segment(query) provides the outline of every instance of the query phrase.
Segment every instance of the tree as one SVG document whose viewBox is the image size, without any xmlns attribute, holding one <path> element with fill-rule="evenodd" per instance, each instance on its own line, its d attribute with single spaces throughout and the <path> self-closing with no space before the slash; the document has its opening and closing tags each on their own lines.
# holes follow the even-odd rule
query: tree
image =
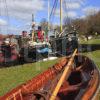
<svg viewBox="0 0 100 100">
<path fill-rule="evenodd" d="M 100 29 L 99 31 L 100 27 L 100 12 L 99 12 L 96 14 L 87 16 L 85 19 L 76 19 L 72 21 L 72 24 L 77 28 L 78 26 L 78 29 L 77 29 L 79 33 L 79 34 L 90 35 L 94 35 L 96 32 L 100 34 Z"/>
</svg>

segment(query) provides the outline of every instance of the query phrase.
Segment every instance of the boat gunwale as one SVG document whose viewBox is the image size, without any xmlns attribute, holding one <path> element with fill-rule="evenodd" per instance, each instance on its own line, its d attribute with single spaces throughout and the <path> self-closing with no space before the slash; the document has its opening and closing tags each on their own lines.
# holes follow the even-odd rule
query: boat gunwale
<svg viewBox="0 0 100 100">
<path fill-rule="evenodd" d="M 97 72 L 98 72 L 98 86 L 96 87 L 95 91 L 92 93 L 92 96 L 90 98 L 93 98 L 93 100 L 95 100 L 95 97 L 97 93 L 99 92 L 100 89 L 100 81 L 99 78 L 100 78 L 100 72 L 97 66 L 94 62 L 93 60 L 91 60 L 91 58 L 88 57 L 83 55 L 77 54 L 76 56 L 80 56 L 84 58 L 87 58 L 89 60 L 89 62 L 91 62 L 93 66 L 94 69 L 93 70 L 95 70 L 96 69 Z M 21 85 L 17 86 L 18 87 L 21 86 L 26 83 L 21 84 Z M 2 100 L 3 95 L 2 97 L 0 97 L 0 100 Z M 39 76 L 40 74 L 36 76 L 36 77 Z M 69 57 L 66 57 L 66 58 L 69 58 Z M 46 70 L 47 71 L 47 70 Z M 35 77 L 34 77 L 35 78 Z M 26 82 L 27 83 L 27 82 Z M 98 88 L 99 87 L 99 88 Z"/>
</svg>

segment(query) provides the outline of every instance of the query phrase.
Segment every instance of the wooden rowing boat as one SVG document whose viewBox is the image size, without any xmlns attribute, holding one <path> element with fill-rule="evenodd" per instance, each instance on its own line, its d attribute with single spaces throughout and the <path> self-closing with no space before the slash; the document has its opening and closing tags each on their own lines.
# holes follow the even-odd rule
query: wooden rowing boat
<svg viewBox="0 0 100 100">
<path fill-rule="evenodd" d="M 90 100 L 95 97 L 97 90 L 98 92 L 100 81 L 100 77 L 99 72 L 96 66 L 92 60 L 85 56 L 79 55 L 77 54 L 73 60 L 73 61 L 70 68 L 70 74 L 68 71 L 67 76 L 64 81 L 58 92 L 56 97 L 55 100 Z M 70 57 L 64 57 L 57 63 L 52 67 L 51 66 L 48 70 L 37 76 L 31 80 L 30 80 L 24 84 L 21 85 L 12 90 L 0 98 L 0 100 L 50 100 L 50 96 L 51 97 L 55 87 L 56 87 L 59 80 L 62 75 L 64 69 L 68 63 Z"/>
</svg>

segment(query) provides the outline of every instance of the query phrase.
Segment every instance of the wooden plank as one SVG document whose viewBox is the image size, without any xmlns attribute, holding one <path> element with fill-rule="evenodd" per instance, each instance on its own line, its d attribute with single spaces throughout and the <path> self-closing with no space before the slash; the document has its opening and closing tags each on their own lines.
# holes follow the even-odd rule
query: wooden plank
<svg viewBox="0 0 100 100">
<path fill-rule="evenodd" d="M 51 100 L 55 100 L 60 88 L 63 83 L 66 77 L 66 80 L 68 78 L 70 73 L 71 73 L 72 65 L 74 58 L 77 52 L 77 49 L 75 49 L 75 50 L 67 65 L 66 66 L 64 71 L 59 81 L 58 82 L 58 83 L 55 89 L 54 90 L 54 91 L 51 96 L 50 99 Z"/>
</svg>

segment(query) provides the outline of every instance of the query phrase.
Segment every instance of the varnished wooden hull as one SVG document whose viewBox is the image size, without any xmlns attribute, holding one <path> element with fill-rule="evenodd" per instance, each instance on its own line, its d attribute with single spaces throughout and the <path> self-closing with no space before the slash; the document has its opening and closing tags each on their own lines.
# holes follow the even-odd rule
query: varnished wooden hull
<svg viewBox="0 0 100 100">
<path fill-rule="evenodd" d="M 93 61 L 87 57 L 86 56 L 76 55 L 75 59 L 74 68 L 71 72 L 68 79 L 66 80 L 65 81 L 60 89 L 58 94 L 56 98 L 56 100 L 90 100 L 94 98 L 98 89 L 99 89 L 100 81 L 100 76 L 99 71 Z M 63 58 L 63 60 L 56 64 L 54 66 L 43 73 L 29 81 L 24 84 L 21 85 L 9 92 L 0 98 L 0 100 L 49 100 L 54 89 L 57 84 L 58 80 L 62 73 L 62 71 L 64 67 L 68 61 L 69 58 Z"/>
</svg>

